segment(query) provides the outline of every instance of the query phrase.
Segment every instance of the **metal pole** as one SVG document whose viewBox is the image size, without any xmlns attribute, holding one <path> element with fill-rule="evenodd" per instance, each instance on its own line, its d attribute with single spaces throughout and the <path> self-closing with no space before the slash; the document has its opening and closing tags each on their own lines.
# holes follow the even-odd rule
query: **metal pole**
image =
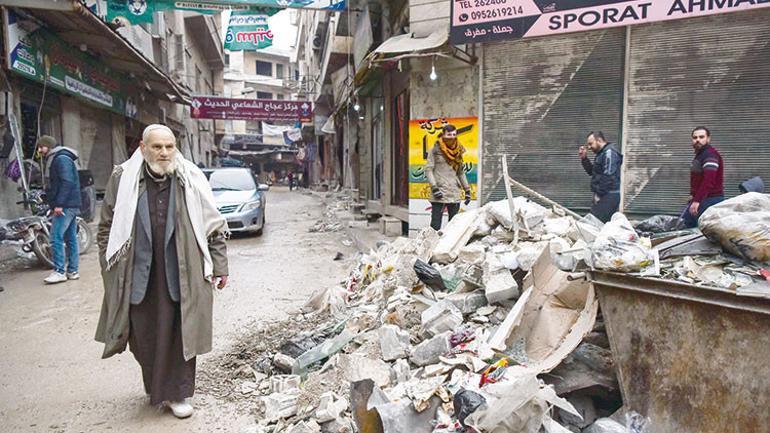
<svg viewBox="0 0 770 433">
<path fill-rule="evenodd" d="M 517 245 L 519 238 L 519 228 L 518 224 L 517 215 L 510 185 L 510 179 L 508 175 L 508 168 L 506 154 L 501 156 L 502 167 L 504 175 L 504 179 L 505 189 L 509 205 L 510 212 L 512 221 L 512 228 L 514 235 L 514 239 L 511 245 L 513 246 Z"/>
</svg>

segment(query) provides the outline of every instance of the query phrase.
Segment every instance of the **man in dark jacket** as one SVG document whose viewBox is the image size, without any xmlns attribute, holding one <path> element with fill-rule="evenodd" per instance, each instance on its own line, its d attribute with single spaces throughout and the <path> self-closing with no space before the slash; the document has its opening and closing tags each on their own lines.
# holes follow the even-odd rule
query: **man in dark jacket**
<svg viewBox="0 0 770 433">
<path fill-rule="evenodd" d="M 591 177 L 591 190 L 593 194 L 593 204 L 589 212 L 602 221 L 606 223 L 619 208 L 620 200 L 620 181 L 621 167 L 623 158 L 612 143 L 608 143 L 601 131 L 591 131 L 587 137 L 587 145 L 580 148 L 579 154 L 583 168 Z M 591 149 L 596 155 L 593 163 L 587 158 L 587 148 Z"/>
<path fill-rule="evenodd" d="M 711 144 L 711 134 L 708 128 L 699 125 L 691 132 L 692 144 L 695 155 L 691 163 L 690 176 L 690 200 L 687 211 L 684 215 L 685 227 L 697 227 L 699 218 L 706 209 L 724 200 L 723 170 L 724 166 L 721 155 Z"/>
<path fill-rule="evenodd" d="M 49 284 L 53 284 L 78 279 L 79 251 L 77 235 L 77 218 L 81 205 L 80 185 L 77 167 L 75 162 L 78 158 L 77 152 L 73 149 L 62 146 L 57 146 L 54 138 L 50 136 L 42 136 L 37 143 L 37 150 L 44 159 L 44 172 L 49 186 L 46 192 L 48 202 L 53 211 L 53 219 L 51 233 L 51 247 L 54 265 L 54 271 L 43 280 Z M 65 241 L 67 246 L 65 260 Z"/>
</svg>

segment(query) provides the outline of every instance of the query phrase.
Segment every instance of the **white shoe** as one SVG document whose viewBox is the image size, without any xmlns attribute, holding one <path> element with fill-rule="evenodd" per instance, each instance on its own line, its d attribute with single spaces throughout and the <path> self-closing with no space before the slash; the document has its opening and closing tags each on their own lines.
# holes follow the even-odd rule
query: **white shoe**
<svg viewBox="0 0 770 433">
<path fill-rule="evenodd" d="M 68 280 L 77 280 L 81 277 L 80 276 L 78 272 L 73 272 L 75 273 L 67 273 L 66 276 Z"/>
<path fill-rule="evenodd" d="M 194 409 L 189 398 L 187 398 L 182 401 L 178 401 L 170 402 L 168 401 L 164 402 L 164 405 L 170 408 L 172 412 L 176 417 L 181 419 L 189 417 L 194 413 Z"/>
<path fill-rule="evenodd" d="M 49 276 L 44 279 L 44 282 L 48 284 L 54 284 L 64 282 L 66 282 L 68 279 L 66 274 L 53 271 Z"/>
</svg>

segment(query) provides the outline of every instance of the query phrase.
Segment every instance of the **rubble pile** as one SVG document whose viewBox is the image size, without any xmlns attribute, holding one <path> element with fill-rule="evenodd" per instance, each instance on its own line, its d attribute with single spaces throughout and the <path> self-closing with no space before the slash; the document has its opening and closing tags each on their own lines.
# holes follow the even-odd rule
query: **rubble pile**
<svg viewBox="0 0 770 433">
<path fill-rule="evenodd" d="M 612 355 L 595 292 L 582 271 L 595 269 L 677 279 L 688 278 L 693 282 L 741 287 L 738 275 L 749 275 L 757 265 L 726 255 L 719 246 L 692 232 L 671 234 L 655 239 L 640 236 L 623 214 L 617 214 L 605 225 L 590 216 L 579 220 L 517 196 L 512 204 L 505 200 L 457 215 L 440 234 L 427 227 L 413 239 L 399 238 L 362 255 L 343 284 L 315 292 L 296 319 L 317 324 L 290 334 L 253 364 L 254 383 L 239 385 L 260 396 L 255 432 L 383 432 L 447 433 L 458 432 L 577 432 L 644 431 L 645 420 L 635 413 L 626 414 L 625 426 L 616 416 L 622 406 Z M 758 282 L 751 276 L 748 285 Z"/>
<path fill-rule="evenodd" d="M 326 206 L 323 214 L 323 218 L 315 223 L 315 224 L 307 230 L 312 233 L 334 232 L 342 230 L 343 226 L 338 217 L 339 213 L 348 212 L 352 207 L 355 202 L 354 198 L 347 192 L 331 192 L 326 195 Z"/>
</svg>

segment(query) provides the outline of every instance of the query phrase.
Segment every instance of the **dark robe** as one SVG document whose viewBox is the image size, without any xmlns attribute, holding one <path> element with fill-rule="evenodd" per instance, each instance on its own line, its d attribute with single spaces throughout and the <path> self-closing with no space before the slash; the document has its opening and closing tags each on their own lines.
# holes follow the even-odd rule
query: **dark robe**
<svg viewBox="0 0 770 433">
<path fill-rule="evenodd" d="M 129 313 L 130 324 L 129 347 L 141 367 L 145 392 L 150 395 L 150 404 L 156 405 L 166 401 L 180 401 L 194 394 L 196 362 L 195 358 L 185 362 L 183 352 L 180 303 L 171 300 L 165 272 L 165 235 L 169 204 L 171 183 L 168 177 L 162 182 L 158 182 L 145 173 L 145 183 L 152 230 L 152 260 L 148 286 L 144 299 L 137 305 L 131 305 Z"/>
</svg>

